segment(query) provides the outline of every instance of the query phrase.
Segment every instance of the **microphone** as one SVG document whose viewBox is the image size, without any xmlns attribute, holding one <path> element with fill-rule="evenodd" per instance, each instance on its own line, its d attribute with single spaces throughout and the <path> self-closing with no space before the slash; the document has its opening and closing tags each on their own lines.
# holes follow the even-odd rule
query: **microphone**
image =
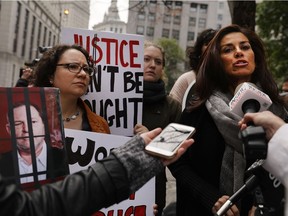
<svg viewBox="0 0 288 216">
<path fill-rule="evenodd" d="M 251 113 L 260 112 L 266 110 L 271 106 L 272 102 L 268 95 L 258 89 L 258 87 L 252 83 L 244 82 L 237 86 L 235 90 L 235 95 L 229 103 L 230 110 L 236 114 L 242 117 L 247 113 Z M 266 142 L 265 131 L 263 127 L 259 126 L 253 126 L 253 122 L 247 122 L 247 128 L 239 133 L 239 138 L 241 138 L 243 142 L 243 149 L 244 157 L 248 160 L 253 159 L 266 159 L 268 146 Z"/>
<path fill-rule="evenodd" d="M 241 117 L 243 117 L 245 113 L 251 113 L 260 112 L 266 110 L 271 106 L 272 102 L 268 95 L 258 89 L 258 87 L 252 83 L 247 82 L 241 83 L 243 84 L 238 85 L 235 91 L 234 97 L 232 99 L 229 103 L 229 107 L 232 112 L 240 116 Z"/>
<path fill-rule="evenodd" d="M 253 189 L 258 185 L 258 177 L 257 179 L 256 175 L 252 175 L 252 176 L 248 178 L 248 179 L 242 187 L 231 196 L 217 212 L 215 215 L 216 216 L 223 216 L 232 206 L 233 205 L 238 201 L 243 198 L 244 195 Z"/>
</svg>

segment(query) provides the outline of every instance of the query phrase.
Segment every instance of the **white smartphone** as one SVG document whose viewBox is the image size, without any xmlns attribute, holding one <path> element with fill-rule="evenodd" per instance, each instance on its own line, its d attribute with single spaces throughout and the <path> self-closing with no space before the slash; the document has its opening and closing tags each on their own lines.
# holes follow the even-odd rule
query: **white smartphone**
<svg viewBox="0 0 288 216">
<path fill-rule="evenodd" d="M 168 126 L 163 129 L 161 133 L 152 140 L 145 148 L 146 152 L 163 158 L 170 159 L 174 157 L 177 151 L 181 145 L 184 141 L 192 136 L 195 132 L 195 128 L 193 127 L 175 123 L 170 123 Z"/>
</svg>

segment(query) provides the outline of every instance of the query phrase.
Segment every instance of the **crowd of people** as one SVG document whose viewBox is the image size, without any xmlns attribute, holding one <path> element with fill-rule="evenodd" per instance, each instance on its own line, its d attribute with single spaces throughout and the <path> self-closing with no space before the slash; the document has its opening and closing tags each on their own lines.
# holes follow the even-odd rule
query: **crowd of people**
<svg viewBox="0 0 288 216">
<path fill-rule="evenodd" d="M 165 166 L 167 166 L 176 180 L 176 207 L 174 214 L 178 216 L 198 215 L 209 216 L 215 215 L 227 200 L 244 185 L 249 176 L 246 170 L 255 162 L 244 157 L 243 142 L 238 135 L 240 131 L 252 126 L 262 126 L 265 130 L 268 147 L 267 159 L 257 171 L 257 175 L 260 179 L 259 185 L 265 201 L 264 205 L 272 216 L 283 215 L 285 204 L 288 212 L 288 202 L 282 202 L 285 198 L 285 189 L 288 185 L 287 171 L 285 163 L 288 156 L 287 139 L 284 133 L 288 131 L 288 127 L 285 122 L 288 118 L 287 105 L 285 101 L 287 89 L 287 79 L 283 83 L 281 94 L 269 68 L 265 54 L 265 48 L 259 36 L 253 30 L 235 25 L 229 25 L 218 30 L 208 29 L 202 32 L 198 37 L 194 47 L 188 54 L 192 70 L 179 77 L 168 96 L 165 86 L 165 52 L 160 46 L 152 42 L 145 42 L 144 49 L 143 115 L 141 124 L 136 124 L 134 128 L 134 137 L 124 145 L 113 150 L 109 156 L 93 165 L 87 170 L 67 176 L 63 181 L 45 185 L 30 193 L 18 190 L 13 184 L 7 184 L 5 178 L 10 175 L 4 172 L 3 164 L 0 160 L 0 215 L 52 215 L 56 214 L 67 215 L 87 215 L 125 199 L 133 192 L 137 191 L 142 185 L 156 175 L 154 215 L 165 215 L 165 205 L 166 185 Z M 88 86 L 95 71 L 94 63 L 85 49 L 77 45 L 57 45 L 47 50 L 33 68 L 24 68 L 16 86 L 54 87 L 60 90 L 63 124 L 65 128 L 110 134 L 108 123 L 103 117 L 91 111 L 81 98 L 87 92 Z M 173 159 L 166 160 L 147 154 L 143 149 L 163 128 L 173 122 L 196 127 L 196 132 L 192 139 L 186 140 Z M 229 104 L 234 95 L 236 87 L 243 82 L 252 83 L 269 96 L 273 103 L 266 112 L 250 113 L 240 116 L 230 111 Z M 25 104 L 17 104 L 13 109 L 14 120 L 9 119 L 6 128 L 8 133 L 11 133 L 11 126 L 15 127 L 16 136 L 34 136 L 33 141 L 36 159 L 42 151 L 46 152 L 42 119 L 38 107 L 31 104 L 30 111 L 34 117 L 33 126 L 37 127 L 32 135 L 28 130 Z M 226 216 L 257 216 L 257 205 L 253 188 L 226 211 Z M 19 160 L 22 167 L 29 171 L 32 161 L 26 155 L 32 151 L 27 146 L 30 142 L 23 143 L 16 141 L 20 156 L 24 155 L 24 160 Z M 280 180 L 284 187 L 275 188 L 272 186 L 271 175 Z M 48 163 L 37 160 L 42 172 L 48 168 Z M 182 102 L 185 91 L 190 91 L 187 101 Z M 79 203 L 73 207 L 69 207 L 70 201 Z M 193 81 L 193 92 L 188 88 Z M 45 172 L 39 178 L 46 178 Z M 33 181 L 28 175 L 26 181 Z M 16 208 L 11 209 L 16 202 Z"/>
</svg>

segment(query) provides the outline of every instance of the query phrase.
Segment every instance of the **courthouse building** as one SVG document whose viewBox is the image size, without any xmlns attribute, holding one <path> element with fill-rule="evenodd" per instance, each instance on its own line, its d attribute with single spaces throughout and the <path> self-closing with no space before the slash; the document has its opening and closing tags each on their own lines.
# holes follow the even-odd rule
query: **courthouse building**
<svg viewBox="0 0 288 216">
<path fill-rule="evenodd" d="M 193 46 L 200 32 L 208 28 L 218 29 L 224 26 L 231 24 L 231 18 L 227 0 L 199 1 L 200 0 L 192 1 L 194 0 L 180 1 L 139 1 L 129 0 L 129 13 L 127 27 L 127 33 L 144 35 L 146 40 L 156 41 L 158 39 L 162 37 L 167 38 L 173 38 L 177 40 L 180 47 L 185 51 L 189 46 Z"/>
<path fill-rule="evenodd" d="M 20 0 L 16 1 L 0 1 L 0 55 L 0 87 L 11 87 L 15 85 L 18 78 L 20 69 L 26 61 L 31 61 L 40 56 L 38 49 L 39 46 L 46 47 L 53 46 L 59 42 L 60 31 L 61 27 L 69 27 L 88 28 L 90 11 L 89 12 L 90 1 L 51 1 Z"/>
</svg>

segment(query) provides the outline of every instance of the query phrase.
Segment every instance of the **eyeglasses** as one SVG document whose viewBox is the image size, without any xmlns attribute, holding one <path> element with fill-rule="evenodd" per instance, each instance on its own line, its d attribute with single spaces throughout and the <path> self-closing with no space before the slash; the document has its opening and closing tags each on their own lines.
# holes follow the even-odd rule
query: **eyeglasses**
<svg viewBox="0 0 288 216">
<path fill-rule="evenodd" d="M 75 73 L 80 73 L 82 69 L 87 75 L 92 76 L 93 76 L 95 72 L 94 70 L 95 69 L 86 65 L 84 66 L 80 66 L 79 64 L 75 63 L 68 63 L 66 64 L 58 64 L 55 66 L 62 66 L 68 69 L 70 72 Z"/>
</svg>

